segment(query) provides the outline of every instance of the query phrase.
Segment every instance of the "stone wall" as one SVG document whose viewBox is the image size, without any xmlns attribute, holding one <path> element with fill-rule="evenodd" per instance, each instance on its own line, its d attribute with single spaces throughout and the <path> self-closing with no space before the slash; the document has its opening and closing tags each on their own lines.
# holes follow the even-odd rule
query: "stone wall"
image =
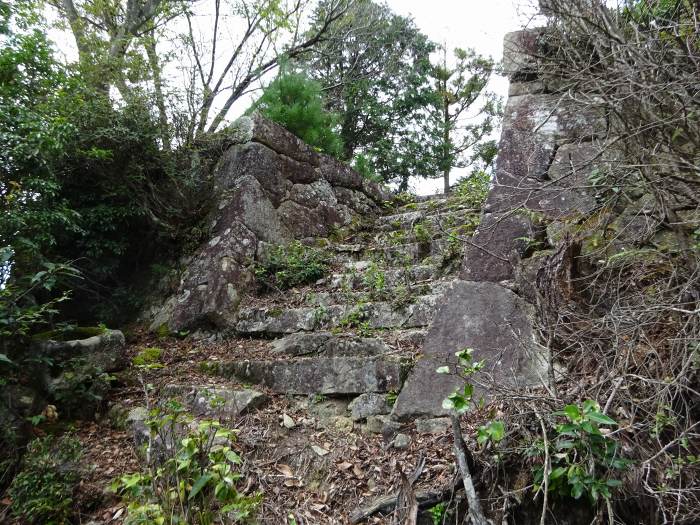
<svg viewBox="0 0 700 525">
<path fill-rule="evenodd" d="M 537 56 L 541 55 L 541 30 L 526 30 L 505 35 L 504 68 L 511 82 L 504 118 L 495 177 L 482 214 L 480 226 L 465 248 L 459 281 L 449 290 L 426 339 L 423 354 L 398 398 L 393 412 L 396 418 L 443 414 L 442 400 L 464 382 L 454 375 L 441 375 L 434 372 L 439 366 L 456 364 L 455 352 L 467 347 L 474 348 L 475 360 L 485 359 L 486 368 L 474 380 L 482 393 L 487 395 L 504 386 L 533 386 L 547 384 L 550 363 L 546 349 L 539 343 L 534 324 L 536 294 L 534 286 L 540 263 L 557 249 L 556 232 L 569 221 L 590 212 L 596 205 L 594 196 L 586 190 L 588 176 L 604 158 L 599 142 L 607 132 L 607 117 L 595 107 L 577 105 L 574 98 L 558 86 L 548 85 L 537 74 Z"/>
<path fill-rule="evenodd" d="M 244 117 L 236 123 L 237 142 L 225 151 L 214 170 L 214 201 L 208 221 L 208 240 L 200 246 L 186 263 L 177 291 L 163 303 L 149 312 L 152 330 L 164 325 L 175 331 L 205 326 L 225 330 L 233 326 L 242 294 L 253 286 L 252 264 L 270 244 L 283 244 L 292 240 L 327 236 L 333 228 L 349 224 L 355 216 L 377 213 L 379 205 L 390 196 L 382 187 L 365 179 L 346 165 L 326 155 L 321 154 L 278 125 L 256 115 L 251 118 Z"/>
</svg>

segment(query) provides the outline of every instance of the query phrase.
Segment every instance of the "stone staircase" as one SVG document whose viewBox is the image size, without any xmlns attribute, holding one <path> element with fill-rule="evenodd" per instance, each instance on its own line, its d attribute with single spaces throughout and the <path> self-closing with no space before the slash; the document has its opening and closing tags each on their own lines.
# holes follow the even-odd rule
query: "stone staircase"
<svg viewBox="0 0 700 525">
<path fill-rule="evenodd" d="M 471 234 L 478 212 L 461 204 L 457 198 L 436 197 L 403 205 L 379 217 L 336 232 L 341 242 L 315 239 L 314 244 L 325 244 L 333 253 L 332 274 L 310 286 L 252 299 L 254 305 L 241 308 L 234 330 L 238 338 L 270 339 L 265 358 L 224 360 L 211 364 L 210 373 L 242 383 L 262 386 L 277 394 L 352 396 L 367 393 L 399 392 L 444 292 L 451 282 L 459 259 L 461 242 L 455 236 Z"/>
<path fill-rule="evenodd" d="M 306 515 L 309 523 L 349 523 L 348 516 L 362 504 L 395 490 L 399 468 L 414 468 L 427 445 L 431 448 L 429 475 L 422 481 L 427 489 L 437 480 L 451 479 L 451 447 L 443 438 L 448 431 L 449 419 L 396 420 L 391 411 L 422 350 L 426 334 L 448 289 L 457 278 L 464 238 L 473 233 L 479 212 L 464 205 L 458 197 L 437 196 L 387 208 L 380 216 L 365 216 L 333 232 L 328 238 L 306 238 L 303 242 L 326 249 L 331 260 L 329 272 L 319 281 L 280 292 L 260 293 L 246 296 L 230 330 L 181 340 L 171 365 L 151 372 L 148 380 L 157 385 L 159 403 L 175 398 L 197 418 L 219 418 L 237 429 L 242 454 L 250 461 L 253 486 L 261 487 L 269 504 L 260 523 L 285 523 L 288 510 Z M 146 407 L 131 408 L 127 419 L 138 447 L 148 442 Z M 307 517 L 322 508 L 326 514 Z"/>
</svg>

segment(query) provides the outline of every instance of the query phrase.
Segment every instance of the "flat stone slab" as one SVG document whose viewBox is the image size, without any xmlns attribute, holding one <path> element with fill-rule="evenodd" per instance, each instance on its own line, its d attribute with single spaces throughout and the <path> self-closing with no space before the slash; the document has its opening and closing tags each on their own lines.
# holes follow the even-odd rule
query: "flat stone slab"
<svg viewBox="0 0 700 525">
<path fill-rule="evenodd" d="M 306 356 L 321 355 L 325 357 L 357 357 L 382 355 L 392 350 L 382 339 L 374 338 L 336 336 L 329 332 L 314 332 L 312 333 L 296 333 L 274 341 L 272 347 L 274 351 L 290 356 Z"/>
<path fill-rule="evenodd" d="M 366 418 L 370 416 L 387 414 L 391 412 L 391 407 L 387 400 L 387 396 L 385 395 L 374 393 L 365 393 L 357 397 L 348 405 L 348 409 L 350 409 L 353 421 L 358 421 Z"/>
<path fill-rule="evenodd" d="M 398 214 L 380 217 L 376 222 L 376 230 L 381 231 L 410 230 L 411 227 L 419 223 L 433 227 L 440 226 L 457 226 L 464 223 L 468 217 L 479 211 L 471 208 L 461 206 L 450 210 L 435 210 L 411 211 Z"/>
<path fill-rule="evenodd" d="M 188 409 L 192 411 L 194 415 L 211 417 L 221 415 L 230 419 L 262 406 L 268 401 L 268 397 L 263 393 L 252 389 L 235 389 L 216 386 L 180 385 L 171 384 L 164 387 L 162 393 L 166 396 L 175 396 L 181 398 Z"/>
<path fill-rule="evenodd" d="M 408 243 L 371 249 L 370 252 L 382 257 L 388 264 L 397 265 L 401 265 L 405 263 L 410 263 L 423 262 L 428 256 L 436 257 L 441 255 L 447 247 L 447 240 L 441 239 L 433 239 L 429 244 L 415 243 Z"/>
<path fill-rule="evenodd" d="M 285 309 L 271 307 L 242 309 L 235 329 L 239 334 L 265 336 L 274 336 L 319 330 L 328 330 L 332 328 L 342 326 L 344 318 L 357 312 L 358 305 L 331 305 L 312 308 L 308 307 Z M 369 328 L 376 329 L 419 328 L 429 325 L 434 315 L 437 302 L 441 295 L 435 294 L 417 297 L 414 302 L 398 309 L 388 302 L 365 303 L 362 307 L 362 321 L 369 322 Z"/>
<path fill-rule="evenodd" d="M 219 373 L 223 376 L 265 386 L 278 393 L 305 395 L 310 394 L 360 394 L 368 392 L 386 392 L 399 389 L 402 381 L 404 365 L 399 358 L 311 358 L 288 360 L 247 360 L 219 364 Z"/>
<path fill-rule="evenodd" d="M 389 269 L 383 270 L 385 282 L 387 287 L 394 287 L 405 284 L 407 280 L 411 284 L 421 281 L 430 281 L 436 279 L 440 276 L 441 272 L 437 265 L 415 265 L 404 269 Z M 329 287 L 334 290 L 344 287 L 348 287 L 352 290 L 366 290 L 368 287 L 364 279 L 364 274 L 366 267 L 359 270 L 349 270 L 345 273 L 334 274 L 330 279 Z"/>
<path fill-rule="evenodd" d="M 475 360 L 485 360 L 485 368 L 471 380 L 477 388 L 477 393 L 487 397 L 493 385 L 509 385 L 528 386 L 540 384 L 547 379 L 547 362 L 545 349 L 536 342 L 532 326 L 534 308 L 511 291 L 495 283 L 485 282 L 455 281 L 445 295 L 444 300 L 426 337 L 422 357 L 415 366 L 397 400 L 392 413 L 393 418 L 402 419 L 423 416 L 433 417 L 447 415 L 447 411 L 442 408 L 442 402 L 446 397 L 464 384 L 463 380 L 452 374 L 437 374 L 436 369 L 442 366 L 450 366 L 453 373 L 456 362 L 455 353 L 467 347 L 473 348 Z"/>
</svg>

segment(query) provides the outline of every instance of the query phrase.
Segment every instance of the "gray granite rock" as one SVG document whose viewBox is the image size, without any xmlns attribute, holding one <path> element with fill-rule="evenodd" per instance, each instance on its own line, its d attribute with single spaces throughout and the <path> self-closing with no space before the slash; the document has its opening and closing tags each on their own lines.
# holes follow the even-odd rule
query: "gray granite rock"
<svg viewBox="0 0 700 525">
<path fill-rule="evenodd" d="M 366 393 L 360 395 L 351 402 L 348 407 L 350 410 L 354 421 L 365 419 L 369 416 L 387 414 L 391 411 L 391 407 L 388 403 L 385 395 L 374 393 Z"/>
<path fill-rule="evenodd" d="M 253 389 L 236 389 L 216 386 L 196 385 L 176 385 L 172 384 L 163 387 L 163 396 L 174 396 L 180 398 L 188 409 L 196 416 L 216 417 L 221 416 L 227 419 L 232 419 L 264 405 L 268 400 L 268 396 L 261 392 Z"/>
<path fill-rule="evenodd" d="M 418 433 L 429 434 L 441 434 L 447 432 L 451 426 L 451 419 L 444 417 L 440 417 L 438 418 L 420 419 L 416 420 L 416 430 Z"/>
<path fill-rule="evenodd" d="M 76 358 L 81 358 L 86 366 L 91 366 L 103 372 L 112 372 L 124 369 L 128 364 L 128 359 L 126 355 L 126 348 L 124 335 L 121 331 L 107 329 L 103 333 L 86 338 L 66 341 L 50 340 L 34 341 L 33 346 L 36 351 L 51 357 L 52 361 L 57 364 Z"/>
<path fill-rule="evenodd" d="M 441 416 L 447 413 L 442 407 L 442 400 L 464 383 L 460 378 L 452 374 L 437 374 L 436 369 L 442 366 L 455 366 L 455 353 L 467 347 L 473 348 L 475 360 L 485 360 L 485 368 L 474 380 L 482 385 L 477 391 L 488 395 L 488 386 L 496 384 L 527 385 L 539 384 L 546 377 L 547 361 L 545 350 L 537 343 L 532 326 L 534 308 L 514 293 L 495 283 L 456 281 L 446 293 L 444 302 L 440 308 L 430 329 L 422 352 L 423 356 L 416 364 L 399 395 L 392 413 L 395 418 L 403 419 L 420 416 Z"/>
<path fill-rule="evenodd" d="M 251 268 L 261 244 L 284 244 L 293 240 L 327 235 L 335 228 L 349 223 L 359 214 L 365 216 L 377 213 L 378 206 L 388 195 L 381 186 L 366 183 L 358 173 L 336 160 L 318 153 L 282 127 L 257 115 L 240 121 L 233 133 L 251 141 L 241 143 L 237 140 L 222 154 L 213 173 L 212 210 L 207 218 L 208 240 L 199 247 L 185 266 L 176 292 L 164 300 L 151 316 L 151 329 L 156 330 L 165 325 L 171 331 L 205 329 L 229 330 L 235 326 L 242 295 L 253 288 L 255 281 Z"/>
<path fill-rule="evenodd" d="M 386 392 L 400 389 L 404 366 L 401 360 L 393 357 L 347 358 L 324 358 L 317 357 L 304 359 L 263 361 L 240 361 L 218 364 L 218 374 L 228 377 L 235 377 L 242 381 L 263 385 L 276 392 L 290 394 L 361 394 L 367 392 Z"/>
<path fill-rule="evenodd" d="M 407 435 L 402 433 L 398 433 L 394 438 L 391 444 L 394 448 L 401 450 L 406 449 L 410 446 L 411 442 L 411 438 Z"/>
<path fill-rule="evenodd" d="M 390 441 L 401 429 L 401 424 L 392 420 L 389 416 L 383 415 L 376 415 L 372 416 L 368 416 L 365 428 L 369 433 L 380 434 L 383 436 L 386 441 Z"/>
</svg>

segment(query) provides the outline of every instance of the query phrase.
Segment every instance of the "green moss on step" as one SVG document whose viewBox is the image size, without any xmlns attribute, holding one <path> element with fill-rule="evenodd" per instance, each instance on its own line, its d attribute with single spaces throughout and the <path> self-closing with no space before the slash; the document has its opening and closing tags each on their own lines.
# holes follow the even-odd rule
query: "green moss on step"
<svg viewBox="0 0 700 525">
<path fill-rule="evenodd" d="M 34 335 L 32 339 L 39 341 L 47 341 L 51 340 L 58 341 L 69 341 L 73 340 L 84 339 L 103 334 L 107 329 L 104 327 L 72 327 L 68 329 L 58 329 L 42 332 Z"/>
<path fill-rule="evenodd" d="M 133 359 L 132 362 L 134 366 L 146 366 L 155 364 L 160 362 L 162 356 L 163 350 L 159 348 L 155 347 L 146 347 L 139 352 Z"/>
</svg>

